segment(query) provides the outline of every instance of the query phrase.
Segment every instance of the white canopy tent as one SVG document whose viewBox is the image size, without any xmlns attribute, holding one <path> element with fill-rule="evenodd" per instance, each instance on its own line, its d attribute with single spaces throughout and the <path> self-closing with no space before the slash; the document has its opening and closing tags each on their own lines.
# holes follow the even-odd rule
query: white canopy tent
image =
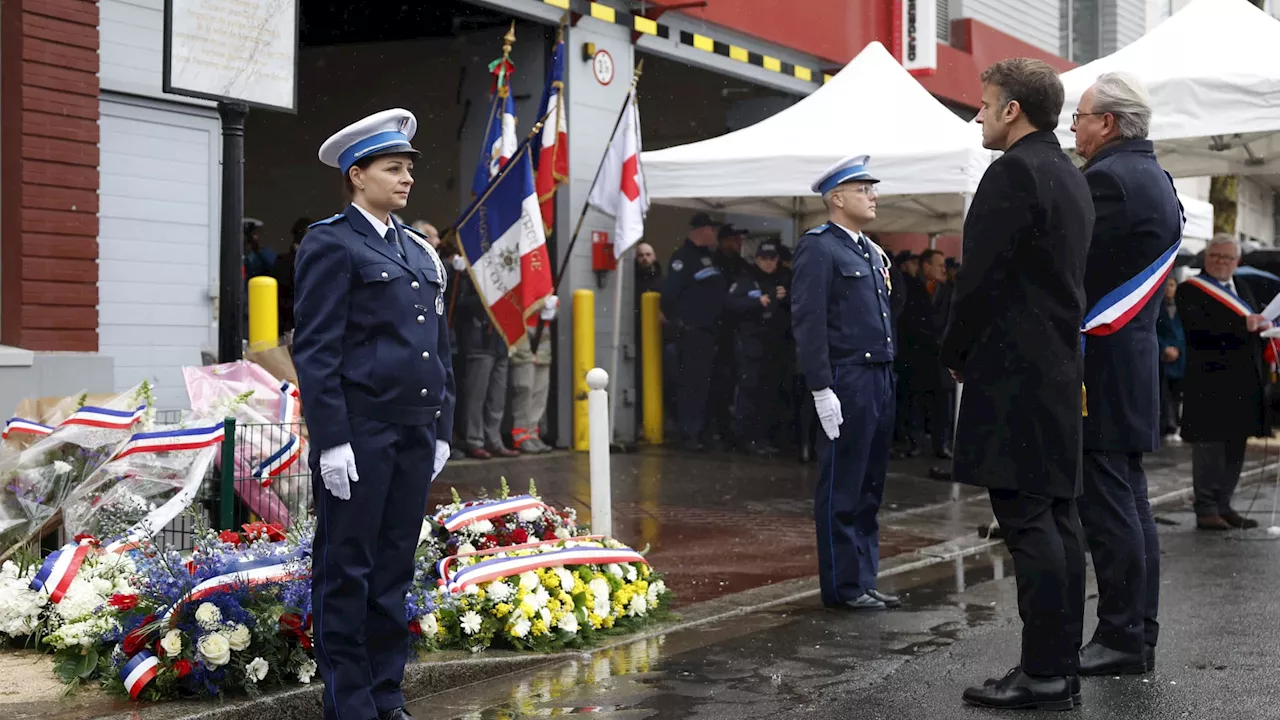
<svg viewBox="0 0 1280 720">
<path fill-rule="evenodd" d="M 871 43 L 827 84 L 787 109 L 756 124 L 722 136 L 677 147 L 642 153 L 647 193 L 654 202 L 706 210 L 795 218 L 804 225 L 815 224 L 827 217 L 820 198 L 809 189 L 821 173 L 843 157 L 868 153 L 872 173 L 881 180 L 877 222 L 870 229 L 883 231 L 954 232 L 962 227 L 966 196 L 974 193 L 992 154 L 982 147 L 980 129 L 955 115 L 932 96 L 877 42 Z"/>
<path fill-rule="evenodd" d="M 1214 206 L 1209 202 L 1188 197 L 1179 194 L 1179 198 L 1183 205 L 1186 222 L 1180 254 L 1195 255 L 1202 251 L 1213 234 Z"/>
<path fill-rule="evenodd" d="M 1067 97 L 1056 133 L 1066 147 L 1075 145 L 1070 122 L 1082 94 L 1105 72 L 1127 71 L 1141 80 L 1152 95 L 1153 113 L 1149 136 L 1154 141 L 1162 164 L 1174 177 L 1244 174 L 1268 174 L 1280 172 L 1280 22 L 1245 0 L 1196 0 L 1142 37 L 1114 53 L 1061 75 Z"/>
</svg>

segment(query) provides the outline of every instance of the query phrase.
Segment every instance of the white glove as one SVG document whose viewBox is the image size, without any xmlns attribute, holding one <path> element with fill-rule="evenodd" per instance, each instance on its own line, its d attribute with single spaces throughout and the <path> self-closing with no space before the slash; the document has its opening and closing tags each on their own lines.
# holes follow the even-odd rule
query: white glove
<svg viewBox="0 0 1280 720">
<path fill-rule="evenodd" d="M 843 422 L 841 406 L 840 401 L 832 389 L 826 388 L 812 392 L 816 409 L 823 431 L 831 441 L 839 437 L 839 427 Z"/>
<path fill-rule="evenodd" d="M 467 268 L 467 260 L 460 254 L 454 256 L 451 261 L 451 265 L 456 272 L 465 272 Z"/>
<path fill-rule="evenodd" d="M 431 479 L 434 480 L 442 470 L 452 454 L 449 442 L 441 440 L 436 440 L 436 448 L 433 473 Z"/>
<path fill-rule="evenodd" d="M 349 442 L 344 444 L 323 450 L 320 457 L 321 474 L 323 482 L 326 488 L 332 495 L 341 500 L 347 500 L 351 498 L 350 483 L 358 482 L 359 478 L 353 450 Z"/>
<path fill-rule="evenodd" d="M 558 296 L 554 295 L 550 295 L 545 298 L 543 310 L 541 312 L 541 319 L 548 322 L 555 320 L 557 314 L 559 302 Z"/>
</svg>

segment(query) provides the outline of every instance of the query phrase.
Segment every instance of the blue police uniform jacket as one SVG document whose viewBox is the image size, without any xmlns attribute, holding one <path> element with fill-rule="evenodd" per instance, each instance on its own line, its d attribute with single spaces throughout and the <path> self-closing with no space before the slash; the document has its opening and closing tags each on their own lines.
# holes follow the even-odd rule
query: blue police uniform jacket
<svg viewBox="0 0 1280 720">
<path fill-rule="evenodd" d="M 680 329 L 715 330 L 721 318 L 729 281 L 721 265 L 716 262 L 713 249 L 700 247 L 687 239 L 672 255 L 668 268 L 668 274 L 662 290 L 660 303 L 663 314 Z"/>
<path fill-rule="evenodd" d="M 436 424 L 436 438 L 448 442 L 452 435 L 455 388 L 445 311 L 446 275 L 437 255 L 421 236 L 393 221 L 401 239 L 404 257 L 376 231 L 353 205 L 344 212 L 312 225 L 297 251 L 295 283 L 295 329 L 293 353 L 310 440 L 319 450 L 351 442 L 348 414 L 394 424 L 415 425 Z"/>
<path fill-rule="evenodd" d="M 1099 151 L 1083 169 L 1095 210 L 1095 221 L 1087 258 L 1084 284 L 1088 308 L 1138 274 L 1180 240 L 1182 231 L 1181 208 L 1171 179 L 1159 165 L 1150 140 L 1117 141 Z M 1086 337 L 1084 345 L 1084 382 L 1087 394 L 1088 415 L 1083 418 L 1083 447 L 1086 451 L 1151 452 L 1159 448 L 1160 422 L 1159 347 L 1156 324 L 1164 302 L 1163 283 L 1134 317 L 1114 334 Z"/>
<path fill-rule="evenodd" d="M 792 304 L 792 326 L 800 362 L 808 389 L 815 390 L 832 387 L 834 366 L 891 362 L 895 354 L 887 269 L 878 250 L 866 238 L 860 243 L 837 226 L 829 223 L 807 232 L 799 242 L 793 263 Z"/>
</svg>

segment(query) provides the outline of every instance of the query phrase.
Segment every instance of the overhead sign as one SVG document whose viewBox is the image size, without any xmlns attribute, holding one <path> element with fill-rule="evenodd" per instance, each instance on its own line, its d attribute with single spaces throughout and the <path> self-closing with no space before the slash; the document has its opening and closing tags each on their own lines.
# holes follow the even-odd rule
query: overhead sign
<svg viewBox="0 0 1280 720">
<path fill-rule="evenodd" d="M 932 75 L 937 67 L 937 0 L 894 0 L 894 26 L 893 53 L 905 69 L 918 76 Z"/>
<path fill-rule="evenodd" d="M 298 0 L 165 0 L 163 90 L 168 93 L 286 111 L 296 113 L 298 25 Z"/>
</svg>

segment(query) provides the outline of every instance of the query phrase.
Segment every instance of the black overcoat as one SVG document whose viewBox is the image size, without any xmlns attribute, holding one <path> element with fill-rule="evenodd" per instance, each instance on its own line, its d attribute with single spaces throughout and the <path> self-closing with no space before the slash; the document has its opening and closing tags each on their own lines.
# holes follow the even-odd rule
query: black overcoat
<svg viewBox="0 0 1280 720">
<path fill-rule="evenodd" d="M 1061 149 L 1053 132 L 1035 132 L 1018 141 L 988 168 L 974 196 L 964 227 L 963 263 L 957 275 L 950 316 L 941 347 L 942 365 L 964 373 L 954 451 L 953 479 L 966 484 L 1065 498 L 1077 497 L 1081 490 L 1081 389 L 1083 373 L 1079 329 L 1085 311 L 1084 272 L 1095 217 L 1086 180 Z"/>
</svg>

